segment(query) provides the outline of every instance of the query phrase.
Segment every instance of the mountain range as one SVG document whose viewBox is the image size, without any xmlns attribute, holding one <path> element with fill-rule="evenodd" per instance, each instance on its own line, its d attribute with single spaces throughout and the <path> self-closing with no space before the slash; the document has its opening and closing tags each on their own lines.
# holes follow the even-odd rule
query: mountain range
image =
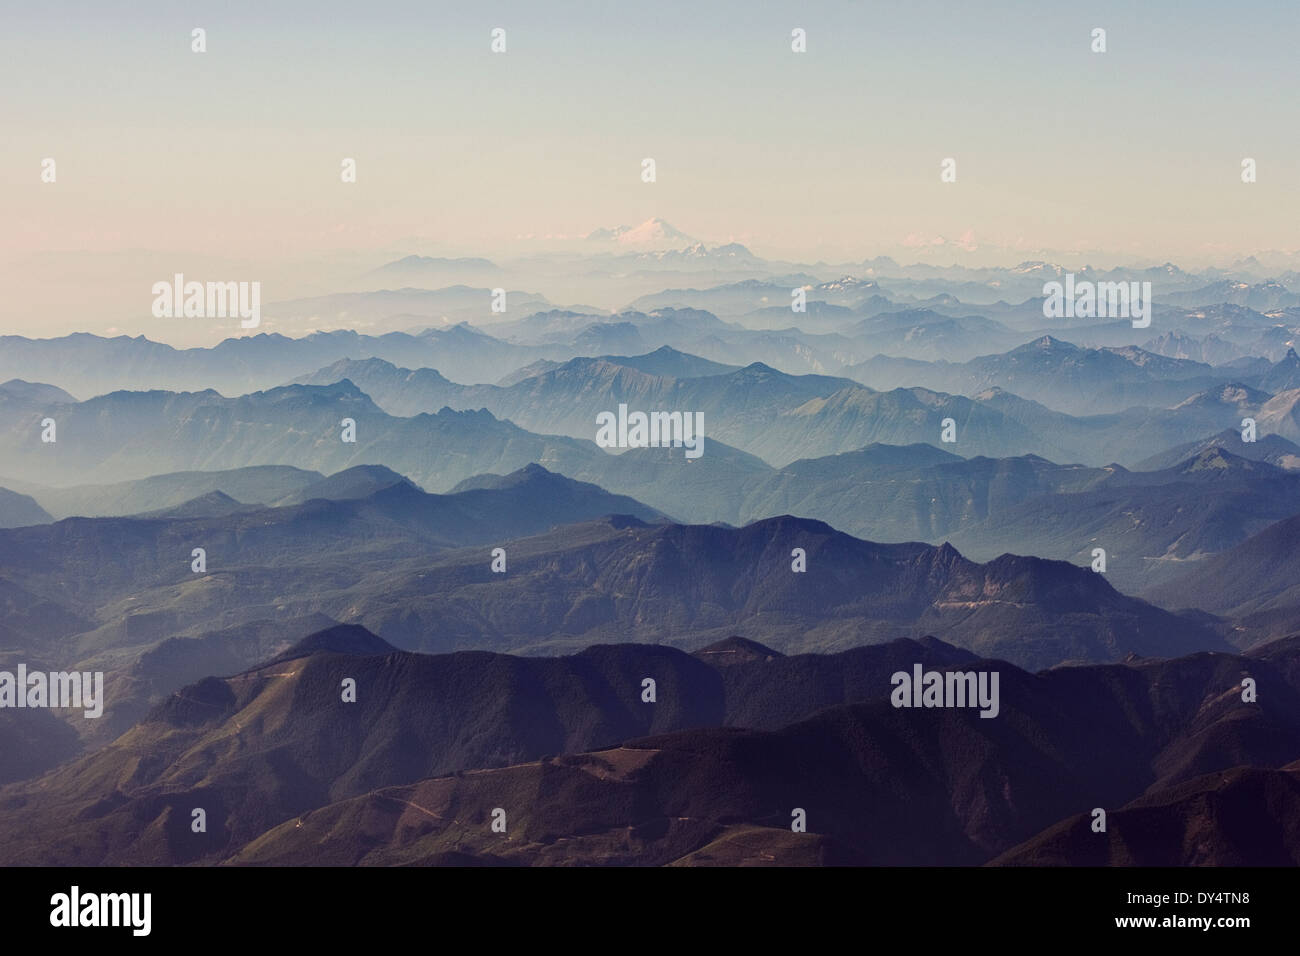
<svg viewBox="0 0 1300 956">
<path fill-rule="evenodd" d="M 973 864 L 1032 860 L 1133 862 L 1214 863 L 1262 849 L 1285 826 L 1289 769 L 1300 746 L 1298 640 L 1276 642 L 1249 656 L 1214 654 L 1027 672 L 1001 661 L 974 659 L 937 641 L 900 641 L 839 655 L 786 657 L 760 644 L 734 637 L 691 656 L 662 646 L 596 646 L 569 657 L 528 659 L 473 652 L 429 657 L 395 651 L 361 628 L 337 628 L 316 635 L 248 672 L 201 681 L 174 694 L 114 744 L 34 780 L 0 788 L 0 857 L 4 862 L 296 864 L 418 863 L 706 865 L 724 863 Z M 911 665 L 999 671 L 1001 711 L 992 721 L 964 709 L 910 710 L 889 705 L 890 671 Z M 1228 792 L 1254 815 L 1229 817 L 1188 799 L 1202 792 Z M 1098 806 L 1113 814 L 1106 834 L 1094 833 L 1078 820 Z M 1273 842 L 1267 858 L 1296 860 L 1291 836 Z M 770 714 L 764 698 L 777 699 L 780 715 L 750 726 L 751 714 Z M 1242 701 L 1242 675 L 1257 682 L 1258 702 Z M 207 832 L 189 827 L 194 807 L 206 811 Z M 791 832 L 796 809 L 807 818 L 807 834 Z M 343 703 L 340 687 L 355 681 L 356 703 Z M 497 809 L 505 812 L 505 834 L 490 827 Z M 655 680 L 654 702 L 644 700 L 645 678 Z M 1180 835 L 1198 829 L 1205 835 L 1190 845 Z M 1244 763 L 1259 782 L 1240 782 Z"/>
<path fill-rule="evenodd" d="M 655 217 L 570 237 L 524 236 L 489 257 L 441 254 L 449 245 L 421 240 L 333 264 L 329 283 L 281 285 L 256 334 L 186 349 L 135 336 L 0 337 L 0 863 L 7 865 L 715 865 L 1200 866 L 1300 864 L 1300 567 L 1300 271 L 1294 256 L 1268 256 L 1201 270 L 1152 261 L 1115 269 L 1065 263 L 1044 252 L 1011 267 L 773 260 L 736 241 L 704 242 Z M 1072 273 L 1077 281 L 1152 283 L 1151 325 L 1108 316 L 1044 317 L 1045 287 Z M 7 704 L 6 680 L 17 669 L 103 673 L 104 714 Z M 703 456 L 675 447 L 608 447 L 599 420 L 621 409 L 700 416 Z M 893 685 L 918 670 L 997 676 L 992 702 L 902 708 Z"/>
</svg>

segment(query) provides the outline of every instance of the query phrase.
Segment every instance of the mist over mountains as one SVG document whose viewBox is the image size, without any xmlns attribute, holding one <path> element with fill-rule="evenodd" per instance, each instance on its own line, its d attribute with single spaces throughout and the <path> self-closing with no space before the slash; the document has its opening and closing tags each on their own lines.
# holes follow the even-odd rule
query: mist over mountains
<svg viewBox="0 0 1300 956">
<path fill-rule="evenodd" d="M 456 925 L 488 927 L 493 943 L 558 920 L 547 895 L 471 887 L 435 925 L 436 899 L 407 875 L 330 871 L 327 894 L 300 868 L 891 867 L 865 911 L 911 948 L 970 950 L 1163 928 L 1160 940 L 1286 938 L 1286 869 L 1300 866 L 1300 269 L 1292 72 L 1300 18 L 1276 1 L 1224 16 L 1168 0 L 1135 11 L 813 2 L 781 12 L 750 4 L 506 3 L 330 5 L 321 17 L 255 3 L 178 16 L 155 5 L 23 4 L 0 64 L 6 99 L 0 295 L 0 868 L 15 868 L 0 909 L 13 934 L 248 946 L 274 935 L 335 947 Z M 564 911 L 592 939 L 656 935 L 614 878 Z M 772 922 L 862 935 L 860 913 L 806 897 L 758 920 L 733 903 L 711 921 L 764 933 Z"/>
<path fill-rule="evenodd" d="M 659 219 L 587 232 L 563 255 L 403 256 L 352 272 L 319 295 L 268 302 L 264 331 L 189 349 L 131 336 L 0 337 L 0 638 L 0 668 L 104 674 L 104 717 L 64 709 L 0 706 L 0 860 L 8 864 L 671 865 L 1233 865 L 1300 861 L 1291 818 L 1300 750 L 1300 603 L 1294 555 L 1300 508 L 1300 273 L 1247 261 L 1227 271 L 1162 265 L 1099 269 L 1034 260 L 1003 268 L 767 260 L 740 242 L 704 242 Z M 1000 675 L 997 717 L 960 707 L 899 708 L 891 698 L 893 676 L 913 669 Z M 1044 317 L 1044 282 L 1152 282 L 1150 326 L 1111 316 Z M 701 416 L 704 453 L 600 438 L 600 416 L 622 411 Z M 1106 833 L 1090 828 L 1095 807 L 1111 814 Z M 491 829 L 498 808 L 509 817 L 508 840 Z M 189 828 L 194 806 L 206 809 L 207 831 Z"/>
</svg>

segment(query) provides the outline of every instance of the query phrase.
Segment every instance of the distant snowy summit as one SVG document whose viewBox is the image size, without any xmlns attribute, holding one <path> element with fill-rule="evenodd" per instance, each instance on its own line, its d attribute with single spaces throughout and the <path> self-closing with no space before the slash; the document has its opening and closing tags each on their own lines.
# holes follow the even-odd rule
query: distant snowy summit
<svg viewBox="0 0 1300 956">
<path fill-rule="evenodd" d="M 710 246 L 684 233 L 666 221 L 658 218 L 651 218 L 636 226 L 620 226 L 596 229 L 585 237 L 586 241 L 615 247 L 617 255 L 630 257 L 640 265 L 654 268 L 671 266 L 694 269 L 722 264 L 748 269 L 762 262 L 743 245 L 733 242 L 715 246 Z"/>
<path fill-rule="evenodd" d="M 588 241 L 607 242 L 615 242 L 624 245 L 646 246 L 651 245 L 662 246 L 680 246 L 699 245 L 698 240 L 682 232 L 663 219 L 653 217 L 635 226 L 622 225 L 609 228 L 598 228 L 585 237 Z"/>
</svg>

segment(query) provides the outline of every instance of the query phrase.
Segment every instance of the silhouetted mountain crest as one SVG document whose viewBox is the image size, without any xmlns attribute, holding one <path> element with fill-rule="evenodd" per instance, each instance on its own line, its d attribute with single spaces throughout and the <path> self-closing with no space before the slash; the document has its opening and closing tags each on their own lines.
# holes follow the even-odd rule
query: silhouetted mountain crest
<svg viewBox="0 0 1300 956">
<path fill-rule="evenodd" d="M 396 652 L 397 648 L 360 625 L 341 624 L 307 636 L 282 653 L 258 666 L 259 669 L 282 662 L 322 653 L 345 654 L 355 656 L 366 656 L 381 655 Z"/>
<path fill-rule="evenodd" d="M 715 667 L 769 660 L 784 657 L 781 653 L 758 642 L 738 636 L 733 636 L 707 646 L 695 652 L 695 656 Z"/>
</svg>

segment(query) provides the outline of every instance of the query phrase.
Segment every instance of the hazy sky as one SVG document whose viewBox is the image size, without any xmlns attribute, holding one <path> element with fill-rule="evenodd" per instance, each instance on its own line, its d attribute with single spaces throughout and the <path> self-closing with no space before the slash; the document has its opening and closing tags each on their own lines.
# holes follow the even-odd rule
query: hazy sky
<svg viewBox="0 0 1300 956">
<path fill-rule="evenodd" d="M 1295 63 L 1300 7 L 1296 2 L 935 3 L 931 2 L 650 2 L 171 3 L 10 3 L 1 44 L 0 276 L 11 290 L 0 311 L 0 331 L 31 329 L 44 301 L 55 311 L 85 302 L 128 261 L 162 277 L 196 259 L 248 263 L 305 276 L 321 262 L 412 247 L 491 256 L 537 243 L 520 236 L 572 235 L 658 215 L 705 241 L 741 240 L 762 255 L 841 260 L 886 252 L 912 259 L 977 257 L 1012 262 L 1043 249 L 1195 262 L 1300 246 L 1300 131 Z M 959 163 L 956 184 L 939 182 L 939 162 L 950 155 Z M 507 29 L 508 53 L 489 52 L 490 29 Z M 1240 161 L 1258 160 L 1259 183 L 1240 183 Z M 358 183 L 340 183 L 340 160 L 357 159 Z M 42 158 L 57 159 L 58 183 L 40 183 Z M 207 53 L 190 52 L 190 29 L 207 29 Z M 807 30 L 808 53 L 790 52 L 791 28 Z M 1090 52 L 1090 31 L 1108 30 L 1108 53 Z M 641 158 L 656 158 L 658 182 L 640 182 Z"/>
</svg>

